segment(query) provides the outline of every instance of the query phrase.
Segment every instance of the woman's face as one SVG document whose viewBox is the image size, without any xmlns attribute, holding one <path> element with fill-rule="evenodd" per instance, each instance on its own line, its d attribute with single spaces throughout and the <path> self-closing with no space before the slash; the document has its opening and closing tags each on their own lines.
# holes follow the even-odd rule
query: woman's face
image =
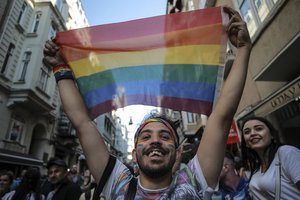
<svg viewBox="0 0 300 200">
<path fill-rule="evenodd" d="M 256 151 L 260 151 L 261 150 L 263 151 L 270 145 L 272 138 L 269 128 L 262 122 L 258 120 L 249 120 L 244 124 L 243 131 L 243 136 L 247 147 L 252 149 Z"/>
</svg>

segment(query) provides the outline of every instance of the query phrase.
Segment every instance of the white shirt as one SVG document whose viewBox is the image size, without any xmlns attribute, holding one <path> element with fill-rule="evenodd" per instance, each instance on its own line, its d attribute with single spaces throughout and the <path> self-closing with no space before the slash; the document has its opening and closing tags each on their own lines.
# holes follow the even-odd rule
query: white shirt
<svg viewBox="0 0 300 200">
<path fill-rule="evenodd" d="M 295 184 L 300 181 L 300 150 L 294 146 L 284 145 L 279 148 L 275 155 L 276 158 L 280 152 L 281 170 L 281 199 L 284 200 L 300 199 L 300 191 Z M 260 168 L 252 177 L 249 185 L 250 189 L 250 193 L 254 200 L 275 199 L 275 177 L 276 179 L 275 170 L 275 157 L 266 172 L 262 173 Z"/>
</svg>

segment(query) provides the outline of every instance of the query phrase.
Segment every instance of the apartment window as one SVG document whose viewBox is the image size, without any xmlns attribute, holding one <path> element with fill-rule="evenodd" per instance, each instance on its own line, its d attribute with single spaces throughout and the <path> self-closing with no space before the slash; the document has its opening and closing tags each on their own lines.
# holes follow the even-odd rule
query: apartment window
<svg viewBox="0 0 300 200">
<path fill-rule="evenodd" d="M 25 120 L 21 118 L 14 115 L 13 115 L 11 119 L 8 133 L 6 139 L 12 141 L 20 142 L 22 138 L 22 135 L 24 130 Z"/>
<path fill-rule="evenodd" d="M 194 2 L 195 1 L 192 0 L 188 1 L 188 10 L 195 10 Z"/>
<path fill-rule="evenodd" d="M 23 2 L 23 4 L 21 8 L 21 10 L 18 17 L 17 22 L 19 24 L 21 24 L 23 20 L 24 16 L 26 12 L 27 7 L 27 3 L 25 2 Z"/>
<path fill-rule="evenodd" d="M 0 72 L 3 73 L 4 73 L 7 67 L 8 66 L 9 66 L 11 59 L 11 58 L 13 54 L 14 48 L 15 50 L 15 45 L 11 43 L 10 44 L 8 48 L 8 51 L 7 52 L 4 60 L 3 65 Z"/>
<path fill-rule="evenodd" d="M 247 24 L 250 36 L 252 37 L 253 36 L 269 14 L 274 6 L 277 2 L 277 0 L 246 0 L 242 1 L 239 1 L 238 3 L 240 7 L 241 14 L 243 18 Z"/>
<path fill-rule="evenodd" d="M 255 7 L 258 8 L 260 7 L 262 2 L 260 1 L 262 0 L 254 0 Z"/>
<path fill-rule="evenodd" d="M 187 119 L 188 123 L 195 123 L 194 114 L 189 112 L 187 114 Z"/>
<path fill-rule="evenodd" d="M 57 9 L 61 12 L 63 7 L 63 4 L 62 0 L 56 0 L 56 5 Z"/>
<path fill-rule="evenodd" d="M 41 12 L 37 12 L 35 18 L 34 23 L 33 21 L 32 33 L 37 33 L 38 28 L 39 26 L 40 20 L 42 13 Z"/>
<path fill-rule="evenodd" d="M 48 80 L 50 76 L 50 72 L 51 70 L 47 67 L 44 65 L 43 66 L 41 69 L 40 76 L 38 84 L 38 86 L 41 90 L 46 91 L 47 91 L 47 88 Z"/>
<path fill-rule="evenodd" d="M 55 25 L 53 24 L 55 23 L 51 23 L 50 29 L 48 34 L 48 38 L 49 40 L 55 37 L 57 30 Z"/>
<path fill-rule="evenodd" d="M 266 1 L 256 0 L 254 1 L 256 10 L 258 14 L 259 20 L 261 22 L 263 22 L 269 13 L 270 11 L 268 6 L 267 5 Z"/>
<path fill-rule="evenodd" d="M 23 57 L 21 69 L 22 70 L 21 73 L 19 80 L 20 81 L 25 81 L 26 72 L 30 61 L 31 55 L 32 53 L 30 51 L 26 51 L 28 52 L 25 52 Z"/>
</svg>

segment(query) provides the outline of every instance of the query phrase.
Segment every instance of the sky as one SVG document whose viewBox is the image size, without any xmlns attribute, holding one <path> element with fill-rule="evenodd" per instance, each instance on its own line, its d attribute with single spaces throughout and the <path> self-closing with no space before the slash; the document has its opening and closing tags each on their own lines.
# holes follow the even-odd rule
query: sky
<svg viewBox="0 0 300 200">
<path fill-rule="evenodd" d="M 145 18 L 155 16 L 162 15 L 166 14 L 166 10 L 167 0 L 81 0 L 82 4 L 90 26 L 105 24 L 121 22 L 137 19 Z M 151 110 L 155 109 L 154 107 L 137 105 L 138 106 L 129 106 L 124 109 L 120 109 L 119 112 L 117 110 L 117 115 L 122 119 L 124 124 L 125 122 L 127 125 L 131 117 L 134 124 L 139 124 L 146 114 L 148 114 Z"/>
<path fill-rule="evenodd" d="M 81 0 L 84 10 L 89 22 L 90 26 L 104 24 L 120 22 L 149 17 L 161 15 L 165 15 L 166 11 L 167 0 Z"/>
</svg>

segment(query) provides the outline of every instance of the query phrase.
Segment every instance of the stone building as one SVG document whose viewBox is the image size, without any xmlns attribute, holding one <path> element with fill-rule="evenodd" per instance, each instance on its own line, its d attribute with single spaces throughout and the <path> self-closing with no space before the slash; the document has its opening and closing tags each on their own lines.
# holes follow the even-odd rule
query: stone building
<svg viewBox="0 0 300 200">
<path fill-rule="evenodd" d="M 51 156 L 59 156 L 68 161 L 75 155 L 77 150 L 76 144 L 76 138 L 65 116 L 61 110 L 60 101 L 54 77 L 50 68 L 44 65 L 42 61 L 43 53 L 43 48 L 45 41 L 55 36 L 56 32 L 67 30 L 67 28 L 75 28 L 73 20 L 85 20 L 84 24 L 88 25 L 85 17 L 77 19 L 70 18 L 69 10 L 72 5 L 67 4 L 74 1 L 52 0 L 11 0 L 6 2 L 4 12 L 1 16 L 0 39 L 0 140 L 0 168 L 9 168 L 13 170 L 18 170 L 29 165 L 42 166 Z M 1 12 L 4 5 L 1 0 Z M 81 5 L 79 0 L 73 0 L 79 4 Z"/>
<path fill-rule="evenodd" d="M 300 115 L 300 67 L 300 57 L 297 49 L 300 47 L 300 13 L 298 12 L 300 8 L 300 1 L 296 0 L 287 1 L 283 0 L 213 0 L 209 1 L 205 0 L 168 0 L 168 5 L 167 12 L 169 13 L 192 10 L 201 8 L 214 6 L 229 5 L 238 10 L 247 24 L 253 45 L 252 53 L 250 59 L 248 75 L 243 95 L 235 117 L 236 122 L 239 124 L 245 117 L 253 115 L 265 117 L 272 121 L 279 131 L 279 137 L 283 143 L 291 144 L 300 147 L 299 137 L 300 123 L 299 125 Z M 225 69 L 229 70 L 234 56 L 234 49 L 228 51 L 227 60 Z"/>
</svg>

